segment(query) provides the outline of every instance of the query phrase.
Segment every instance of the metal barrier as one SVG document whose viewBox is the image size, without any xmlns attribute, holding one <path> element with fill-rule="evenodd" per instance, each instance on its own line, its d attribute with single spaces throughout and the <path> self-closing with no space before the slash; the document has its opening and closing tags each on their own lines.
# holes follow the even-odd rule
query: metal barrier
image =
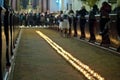
<svg viewBox="0 0 120 80">
<path fill-rule="evenodd" d="M 2 11 L 2 8 L 0 8 L 0 80 L 4 80 L 2 79 L 6 80 L 8 75 L 6 77 L 6 73 L 9 73 L 9 70 L 12 65 L 11 66 L 12 60 L 13 55 L 14 57 L 13 50 L 15 48 L 16 40 L 17 40 L 20 29 L 19 26 L 19 19 L 18 15 L 13 12 L 12 10 L 8 9 L 6 9 L 6 13 L 5 11 L 4 16 L 1 11 Z"/>
<path fill-rule="evenodd" d="M 118 48 L 120 44 L 120 42 L 117 37 L 118 37 L 116 26 L 116 14 L 110 14 L 110 24 L 108 25 L 109 27 L 109 33 L 108 33 L 110 40 L 110 45 L 107 47 Z M 96 42 L 101 43 L 102 41 L 102 39 L 100 33 L 100 25 L 99 27 L 100 23 L 100 18 L 99 17 L 101 16 L 97 15 L 96 14 L 96 19 L 97 19 L 95 23 L 94 32 L 96 40 Z M 86 38 L 89 39 L 90 37 L 89 28 L 88 21 L 88 17 L 86 17 L 87 21 L 85 28 L 85 30 Z"/>
<path fill-rule="evenodd" d="M 120 49 L 120 40 L 118 40 L 118 34 L 116 26 L 117 26 L 117 20 L 116 22 L 117 18 L 117 15 L 115 14 L 110 14 L 110 20 L 108 25 L 107 23 L 108 29 L 108 33 L 107 34 L 110 40 L 110 41 L 109 45 L 108 43 L 106 43 L 103 45 L 105 46 L 101 45 L 100 46 L 106 47 L 109 48 L 113 50 L 120 51 L 120 50 L 116 50 L 119 49 Z M 103 41 L 102 37 L 100 33 L 101 32 L 100 29 L 100 15 L 96 15 L 95 14 L 96 20 L 94 24 L 94 30 L 93 31 L 95 32 L 93 32 L 95 36 L 95 40 L 91 42 L 94 43 L 101 44 L 102 40 Z M 86 15 L 86 19 L 85 32 L 85 39 L 89 40 L 90 38 L 89 23 L 88 19 L 89 21 L 89 15 Z M 78 36 L 81 36 L 80 24 L 78 23 L 80 23 L 79 20 L 80 17 L 78 17 L 77 30 Z M 74 28 L 72 28 L 72 36 L 74 32 Z M 53 29 L 54 29 L 54 27 L 50 27 Z M 55 27 L 55 29 L 57 28 L 59 27 Z"/>
<path fill-rule="evenodd" d="M 0 80 L 2 80 L 3 79 L 2 74 L 2 30 L 1 17 L 1 12 L 2 8 L 0 6 Z"/>
</svg>

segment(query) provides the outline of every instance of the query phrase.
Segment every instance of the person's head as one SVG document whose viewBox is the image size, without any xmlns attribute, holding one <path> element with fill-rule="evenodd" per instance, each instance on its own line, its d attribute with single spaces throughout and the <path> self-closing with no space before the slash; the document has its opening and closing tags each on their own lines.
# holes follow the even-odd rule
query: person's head
<svg viewBox="0 0 120 80">
<path fill-rule="evenodd" d="M 74 13 L 74 11 L 72 9 L 68 12 L 73 13 Z"/>
<path fill-rule="evenodd" d="M 60 11 L 60 14 L 63 14 L 63 11 Z"/>
<path fill-rule="evenodd" d="M 105 6 L 109 4 L 105 1 L 105 2 L 102 3 L 102 6 Z"/>
<path fill-rule="evenodd" d="M 98 6 L 95 4 L 93 7 L 93 9 L 98 9 Z"/>
<path fill-rule="evenodd" d="M 82 6 L 81 9 L 85 9 L 85 6 Z"/>
</svg>

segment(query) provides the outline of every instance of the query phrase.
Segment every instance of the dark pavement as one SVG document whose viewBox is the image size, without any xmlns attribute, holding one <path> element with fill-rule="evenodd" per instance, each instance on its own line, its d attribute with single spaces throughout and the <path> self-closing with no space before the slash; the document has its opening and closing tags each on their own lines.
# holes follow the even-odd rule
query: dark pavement
<svg viewBox="0 0 120 80">
<path fill-rule="evenodd" d="M 76 39 L 72 38 L 65 38 L 61 37 L 59 33 L 56 31 L 48 29 L 22 29 L 22 33 L 18 49 L 16 55 L 14 72 L 13 73 L 13 77 L 11 77 L 11 80 L 88 80 L 82 75 L 84 74 L 80 73 L 74 68 L 64 59 L 59 55 L 57 53 L 47 42 L 36 33 L 36 30 L 41 31 L 64 49 L 69 52 L 75 57 L 91 68 L 95 71 L 101 75 L 106 79 L 104 80 L 119 80 L 120 78 L 120 56 L 116 55 L 115 54 L 115 53 L 105 50 L 99 48 L 86 43 Z"/>
<path fill-rule="evenodd" d="M 22 33 L 22 35 L 19 46 L 17 53 L 15 64 L 15 71 L 13 76 L 13 80 L 75 80 L 79 79 L 82 80 L 83 76 L 81 75 L 63 59 L 62 58 L 62 57 L 57 54 L 56 53 L 42 38 L 37 35 L 34 29 L 24 29 Z"/>
</svg>

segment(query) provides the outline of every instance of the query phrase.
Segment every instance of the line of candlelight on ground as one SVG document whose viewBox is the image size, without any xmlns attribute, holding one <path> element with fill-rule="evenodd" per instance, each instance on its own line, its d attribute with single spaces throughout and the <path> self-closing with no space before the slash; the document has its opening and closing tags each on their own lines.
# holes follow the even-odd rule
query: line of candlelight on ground
<svg viewBox="0 0 120 80">
<path fill-rule="evenodd" d="M 97 73 L 88 66 L 84 64 L 79 60 L 74 57 L 69 53 L 63 49 L 63 48 L 58 45 L 45 35 L 41 32 L 40 31 L 36 31 L 40 36 L 50 44 L 52 48 L 53 48 L 66 60 L 76 69 L 80 72 L 89 80 L 106 80 L 102 77 L 101 76 L 101 75 Z"/>
</svg>

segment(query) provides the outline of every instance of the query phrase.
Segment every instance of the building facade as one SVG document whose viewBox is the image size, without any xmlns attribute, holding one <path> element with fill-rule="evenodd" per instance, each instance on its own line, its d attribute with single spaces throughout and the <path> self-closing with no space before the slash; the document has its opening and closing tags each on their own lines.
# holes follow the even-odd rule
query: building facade
<svg viewBox="0 0 120 80">
<path fill-rule="evenodd" d="M 49 0 L 49 8 L 50 12 L 54 12 L 62 10 L 68 10 L 73 9 L 74 11 L 79 10 L 80 10 L 82 6 L 85 6 L 88 11 L 91 9 L 90 5 L 87 4 L 90 4 L 86 1 L 88 0 Z M 120 0 L 95 0 L 94 1 L 97 1 L 94 3 L 98 5 L 98 9 L 99 8 L 103 5 L 102 4 L 104 1 L 109 2 L 110 5 L 112 5 L 112 9 L 114 9 L 119 3 L 120 5 Z M 89 0 L 89 1 L 93 1 L 93 0 Z"/>
<path fill-rule="evenodd" d="M 56 12 L 62 10 L 68 10 L 73 9 L 74 11 L 79 10 L 80 10 L 83 5 L 85 6 L 88 11 L 92 8 L 88 5 L 88 4 L 87 0 L 28 0 L 31 1 L 31 4 L 27 4 L 27 5 L 31 5 L 34 6 L 30 9 L 37 11 L 38 12 L 45 12 L 49 10 L 51 12 Z M 93 0 L 95 1 L 96 1 L 95 5 L 96 3 L 100 9 L 100 6 L 101 8 L 102 2 L 106 1 L 107 2 L 114 2 L 109 4 L 113 5 L 112 6 L 112 10 L 113 9 L 118 5 L 116 4 L 120 4 L 120 0 Z M 23 10 L 23 8 L 21 4 L 21 1 L 23 0 L 12 0 L 12 6 L 14 10 L 19 10 L 17 11 Z M 29 6 L 26 7 L 29 8 Z M 89 0 L 91 1 L 93 1 L 91 0 Z"/>
</svg>

